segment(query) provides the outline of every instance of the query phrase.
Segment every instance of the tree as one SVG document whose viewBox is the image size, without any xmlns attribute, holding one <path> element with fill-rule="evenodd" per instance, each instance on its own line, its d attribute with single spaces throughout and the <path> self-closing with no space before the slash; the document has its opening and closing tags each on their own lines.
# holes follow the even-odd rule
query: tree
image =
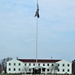
<svg viewBox="0 0 75 75">
<path fill-rule="evenodd" d="M 1 60 L 1 62 L 2 68 L 5 73 L 6 73 L 6 66 L 7 68 L 6 63 L 11 60 L 13 59 L 10 57 L 8 57 Z"/>
<path fill-rule="evenodd" d="M 51 74 L 52 74 L 53 68 L 51 65 L 49 68 Z"/>
<path fill-rule="evenodd" d="M 49 67 L 50 73 L 56 73 L 56 72 L 58 69 L 58 64 L 56 63 L 54 63 Z"/>
<path fill-rule="evenodd" d="M 29 66 L 24 66 L 23 71 L 25 74 L 26 74 L 29 68 Z"/>
<path fill-rule="evenodd" d="M 0 74 L 2 71 L 2 66 L 0 62 Z"/>
<path fill-rule="evenodd" d="M 58 69 L 58 64 L 56 62 L 54 65 L 54 72 L 55 74 Z"/>
</svg>

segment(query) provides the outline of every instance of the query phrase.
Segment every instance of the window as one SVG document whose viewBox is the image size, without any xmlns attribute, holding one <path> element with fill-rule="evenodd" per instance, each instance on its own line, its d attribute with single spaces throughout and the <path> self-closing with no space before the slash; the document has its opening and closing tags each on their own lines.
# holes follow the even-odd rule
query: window
<svg viewBox="0 0 75 75">
<path fill-rule="evenodd" d="M 46 65 L 49 66 L 49 63 Z"/>
<path fill-rule="evenodd" d="M 42 65 L 45 66 L 45 64 Z"/>
<path fill-rule="evenodd" d="M 53 64 L 52 65 L 53 67 Z"/>
<path fill-rule="evenodd" d="M 13 70 L 14 71 L 16 71 L 15 67 Z"/>
<path fill-rule="evenodd" d="M 20 68 L 17 70 L 20 71 Z"/>
<path fill-rule="evenodd" d="M 60 66 L 59 63 L 58 66 Z"/>
<path fill-rule="evenodd" d="M 64 64 L 61 66 L 66 66 Z"/>
<path fill-rule="evenodd" d="M 14 63 L 14 67 L 16 64 L 17 63 Z"/>
<path fill-rule="evenodd" d="M 49 71 L 49 69 L 46 70 Z"/>
<path fill-rule="evenodd" d="M 67 71 L 69 72 L 71 70 L 68 69 Z"/>
<path fill-rule="evenodd" d="M 40 66 L 40 64 L 37 65 Z"/>
<path fill-rule="evenodd" d="M 35 66 L 35 63 L 32 65 Z"/>
<path fill-rule="evenodd" d="M 70 66 L 68 63 L 67 66 Z"/>
<path fill-rule="evenodd" d="M 60 71 L 59 68 L 58 71 Z"/>
<path fill-rule="evenodd" d="M 25 65 L 26 67 L 26 62 Z"/>
<path fill-rule="evenodd" d="M 19 67 L 21 64 L 22 63 L 19 63 Z"/>
<path fill-rule="evenodd" d="M 64 68 L 62 71 L 64 72 Z"/>
<path fill-rule="evenodd" d="M 29 65 L 30 66 L 31 66 L 30 62 Z"/>
<path fill-rule="evenodd" d="M 31 69 L 28 70 L 31 71 Z"/>
<path fill-rule="evenodd" d="M 9 67 L 11 64 L 12 63 L 9 63 Z"/>
<path fill-rule="evenodd" d="M 9 71 L 11 71 L 11 68 L 9 68 Z"/>
</svg>

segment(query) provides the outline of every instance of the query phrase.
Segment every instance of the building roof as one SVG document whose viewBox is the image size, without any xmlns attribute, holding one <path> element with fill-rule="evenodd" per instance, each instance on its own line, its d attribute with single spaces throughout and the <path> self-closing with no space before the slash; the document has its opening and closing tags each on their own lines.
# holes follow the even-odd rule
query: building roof
<svg viewBox="0 0 75 75">
<path fill-rule="evenodd" d="M 51 63 L 60 61 L 60 60 L 48 59 L 38 59 L 37 62 L 41 62 L 46 63 L 44 62 Z M 16 59 L 23 62 L 36 62 L 36 59 Z"/>
</svg>

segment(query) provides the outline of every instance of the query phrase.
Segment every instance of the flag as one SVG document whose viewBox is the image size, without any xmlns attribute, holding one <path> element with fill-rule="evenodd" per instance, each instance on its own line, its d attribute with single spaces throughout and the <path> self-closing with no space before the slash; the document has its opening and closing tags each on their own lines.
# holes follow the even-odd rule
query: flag
<svg viewBox="0 0 75 75">
<path fill-rule="evenodd" d="M 33 16 L 39 18 L 39 6 L 37 2 L 37 9 L 35 13 L 35 16 Z"/>
</svg>

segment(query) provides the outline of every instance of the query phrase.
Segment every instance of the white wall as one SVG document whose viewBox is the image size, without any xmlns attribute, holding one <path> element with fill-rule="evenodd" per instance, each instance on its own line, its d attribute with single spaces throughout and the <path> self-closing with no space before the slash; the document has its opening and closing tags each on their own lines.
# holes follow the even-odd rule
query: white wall
<svg viewBox="0 0 75 75">
<path fill-rule="evenodd" d="M 23 72 L 23 66 L 24 66 L 23 62 L 19 61 L 14 59 L 15 60 L 8 61 L 7 64 L 7 73 L 19 73 Z M 10 62 L 11 65 L 9 65 Z M 14 70 L 15 67 L 15 72 Z M 15 66 L 14 64 L 15 62 Z M 9 70 L 10 68 L 10 72 Z M 20 72 L 19 70 L 20 68 Z M 20 65 L 19 66 L 19 64 L 20 64 Z"/>
<path fill-rule="evenodd" d="M 61 73 L 64 74 L 65 73 L 72 74 L 72 63 L 64 60 L 60 60 L 62 61 L 56 62 L 59 64 L 58 69 L 59 67 L 59 71 L 57 71 L 57 73 Z M 64 67 L 63 65 L 64 63 Z M 69 67 L 68 65 L 69 63 Z M 63 72 L 63 70 L 64 70 L 64 71 Z M 68 70 L 69 70 L 69 71 L 68 72 Z"/>
<path fill-rule="evenodd" d="M 24 70 L 25 66 L 28 67 L 29 68 L 28 71 L 27 71 L 28 73 L 30 68 L 32 70 L 30 72 L 33 72 L 33 69 L 32 68 L 36 67 L 36 62 L 35 64 L 34 62 L 32 63 L 28 62 L 24 63 L 18 60 L 14 59 L 12 60 L 7 62 L 7 73 L 24 73 L 25 72 L 25 68 Z M 59 64 L 58 69 L 59 67 L 59 72 L 57 69 L 56 73 L 64 74 L 65 73 L 71 74 L 72 72 L 72 64 L 70 62 L 63 60 L 62 60 L 55 63 Z M 41 63 L 37 63 L 40 64 L 41 70 L 42 73 L 50 73 L 52 71 L 49 70 L 48 72 L 49 67 L 52 67 L 50 66 L 54 63 L 43 63 L 39 62 Z M 42 67 L 47 69 L 44 70 L 46 71 L 44 72 L 42 71 Z M 15 67 L 16 70 L 15 71 L 13 70 Z M 19 67 L 19 62 L 21 65 Z M 9 69 L 9 68 L 11 68 L 10 72 Z M 11 65 L 8 64 L 11 63 Z M 13 64 L 16 63 L 16 65 Z M 35 65 L 35 66 L 33 65 L 34 63 Z M 48 64 L 50 65 L 48 66 L 47 64 Z M 69 66 L 66 65 L 70 64 L 69 65 Z M 70 69 L 69 70 L 69 71 L 66 70 Z M 64 63 L 64 67 L 63 65 Z M 39 66 L 38 64 L 37 66 Z M 19 70 L 20 68 L 20 72 Z M 64 68 L 64 72 L 63 70 Z M 54 73 L 53 71 L 52 73 Z M 25 65 L 25 64 L 26 64 L 27 65 Z M 30 65 L 29 66 L 29 64 L 30 64 Z M 46 65 L 43 65 L 44 64 Z"/>
</svg>

